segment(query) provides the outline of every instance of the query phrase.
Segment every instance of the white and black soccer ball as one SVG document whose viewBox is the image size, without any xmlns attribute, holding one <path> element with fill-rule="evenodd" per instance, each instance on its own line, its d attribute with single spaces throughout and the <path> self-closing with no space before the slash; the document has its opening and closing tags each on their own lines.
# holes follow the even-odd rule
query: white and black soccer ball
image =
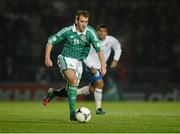
<svg viewBox="0 0 180 134">
<path fill-rule="evenodd" d="M 76 117 L 77 121 L 79 121 L 81 123 L 89 122 L 91 118 L 91 112 L 88 108 L 84 107 L 81 107 L 77 109 L 76 113 Z"/>
</svg>

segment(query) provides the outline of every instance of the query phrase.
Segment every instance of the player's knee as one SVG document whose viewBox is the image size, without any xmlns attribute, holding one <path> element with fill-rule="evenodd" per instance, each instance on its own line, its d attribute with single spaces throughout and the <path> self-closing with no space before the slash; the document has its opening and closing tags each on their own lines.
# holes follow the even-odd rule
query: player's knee
<svg viewBox="0 0 180 134">
<path fill-rule="evenodd" d="M 96 80 L 95 86 L 96 88 L 103 89 L 104 85 L 104 84 L 103 80 L 98 80 L 97 82 Z"/>
<path fill-rule="evenodd" d="M 73 78 L 69 80 L 69 84 L 76 86 L 78 85 L 78 80 L 75 78 Z"/>
<path fill-rule="evenodd" d="M 89 89 L 89 93 L 92 94 L 94 93 L 95 89 L 93 86 L 90 86 Z"/>
</svg>

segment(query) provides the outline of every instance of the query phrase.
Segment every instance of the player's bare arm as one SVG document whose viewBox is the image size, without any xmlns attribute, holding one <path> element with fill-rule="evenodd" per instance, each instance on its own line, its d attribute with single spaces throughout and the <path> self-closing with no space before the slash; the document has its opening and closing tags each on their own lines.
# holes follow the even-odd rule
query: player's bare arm
<svg viewBox="0 0 180 134">
<path fill-rule="evenodd" d="M 45 64 L 47 67 L 51 67 L 53 64 L 50 57 L 51 52 L 53 45 L 52 45 L 48 43 L 47 43 L 45 51 Z"/>
<path fill-rule="evenodd" d="M 99 51 L 101 52 L 98 52 L 98 56 L 100 61 L 101 67 L 101 72 L 103 76 L 106 74 L 106 64 L 104 55 L 103 51 Z"/>
</svg>

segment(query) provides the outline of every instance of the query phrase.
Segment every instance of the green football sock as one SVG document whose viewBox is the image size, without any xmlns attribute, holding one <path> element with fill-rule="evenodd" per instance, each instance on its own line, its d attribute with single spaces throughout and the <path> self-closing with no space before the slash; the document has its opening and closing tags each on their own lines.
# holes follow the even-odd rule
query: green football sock
<svg viewBox="0 0 180 134">
<path fill-rule="evenodd" d="M 77 94 L 77 86 L 75 86 L 69 85 L 67 91 L 69 104 L 70 112 L 71 113 L 75 111 L 75 106 Z"/>
</svg>

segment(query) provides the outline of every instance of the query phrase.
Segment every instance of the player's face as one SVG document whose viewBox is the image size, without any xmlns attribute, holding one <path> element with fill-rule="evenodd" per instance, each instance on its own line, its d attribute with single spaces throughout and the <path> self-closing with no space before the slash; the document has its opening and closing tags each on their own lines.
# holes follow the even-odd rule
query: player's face
<svg viewBox="0 0 180 134">
<path fill-rule="evenodd" d="M 81 16 L 80 15 L 79 20 L 76 20 L 77 28 L 77 29 L 79 32 L 83 32 L 86 28 L 87 27 L 89 18 L 87 17 Z"/>
<path fill-rule="evenodd" d="M 99 28 L 101 29 L 97 30 L 98 38 L 99 36 L 100 40 L 104 40 L 106 38 L 107 34 L 107 29 L 105 28 Z"/>
</svg>

